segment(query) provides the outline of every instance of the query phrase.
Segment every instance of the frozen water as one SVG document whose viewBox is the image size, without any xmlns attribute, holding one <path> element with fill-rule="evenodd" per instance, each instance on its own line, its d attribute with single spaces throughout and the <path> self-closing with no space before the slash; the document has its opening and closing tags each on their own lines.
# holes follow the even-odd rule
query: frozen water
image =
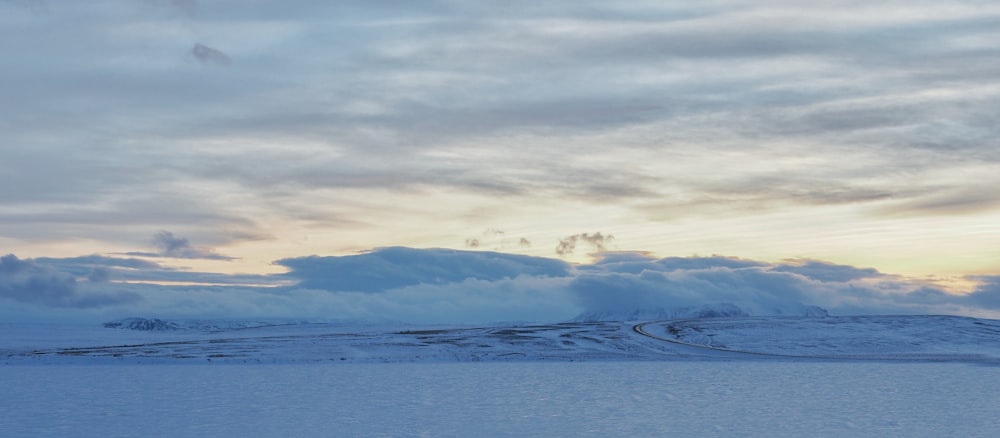
<svg viewBox="0 0 1000 438">
<path fill-rule="evenodd" d="M 157 436 L 734 436 L 851 436 L 908 437 L 931 436 L 991 437 L 1000 435 L 1000 368 L 979 365 L 942 363 L 826 362 L 644 362 L 395 363 L 391 364 L 273 365 L 8 366 L 1 368 L 0 429 L 6 437 L 66 436 L 94 437 Z"/>
</svg>

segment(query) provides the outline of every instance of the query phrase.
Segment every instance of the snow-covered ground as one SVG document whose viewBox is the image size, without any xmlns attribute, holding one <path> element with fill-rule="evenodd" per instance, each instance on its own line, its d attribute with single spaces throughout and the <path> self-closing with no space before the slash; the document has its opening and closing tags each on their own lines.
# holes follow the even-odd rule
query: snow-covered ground
<svg viewBox="0 0 1000 438">
<path fill-rule="evenodd" d="M 208 330 L 200 327 L 158 331 L 119 330 L 96 327 L 2 327 L 5 341 L 0 341 L 0 359 L 2 363 L 91 364 L 116 363 L 293 363 L 330 362 L 342 363 L 543 360 L 579 361 L 584 360 L 655 360 L 671 353 L 672 345 L 633 333 L 631 324 L 619 322 L 576 322 L 556 324 L 467 327 L 348 325 L 333 323 L 262 324 L 255 326 L 230 328 L 221 323 Z"/>
<path fill-rule="evenodd" d="M 327 363 L 512 361 L 660 360 L 737 360 L 820 359 L 950 361 L 1000 364 L 1000 321 L 948 316 L 868 316 L 803 318 L 751 317 L 706 318 L 644 323 L 639 331 L 633 329 L 634 322 L 573 322 L 549 324 L 454 327 L 349 324 L 334 322 L 258 321 L 176 321 L 142 320 L 118 321 L 105 326 L 21 325 L 0 325 L 0 363 L 88 364 L 141 363 Z"/>
<path fill-rule="evenodd" d="M 729 353 L 726 357 L 739 357 L 743 355 L 800 358 L 937 361 L 961 361 L 1000 364 L 1000 321 L 949 316 L 847 316 L 821 318 L 757 317 L 690 319 L 640 324 L 640 330 L 656 338 L 706 348 L 721 353 Z"/>
<path fill-rule="evenodd" d="M 168 435 L 173 436 L 705 436 L 939 436 L 1000 437 L 1000 321 L 956 317 L 884 316 L 876 317 L 776 318 L 736 317 L 647 322 L 598 322 L 470 327 L 439 327 L 284 321 L 119 321 L 111 326 L 0 325 L 0 428 L 3 437 Z"/>
</svg>

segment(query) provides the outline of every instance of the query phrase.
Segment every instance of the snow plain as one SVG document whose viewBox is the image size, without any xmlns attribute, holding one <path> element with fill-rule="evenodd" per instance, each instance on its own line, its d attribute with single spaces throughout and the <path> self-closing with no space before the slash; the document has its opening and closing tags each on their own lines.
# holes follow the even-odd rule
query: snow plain
<svg viewBox="0 0 1000 438">
<path fill-rule="evenodd" d="M 634 331 L 632 322 L 596 322 L 478 327 L 404 327 L 315 322 L 179 322 L 176 329 L 147 332 L 99 327 L 0 325 L 0 403 L 2 436 L 133 436 L 150 433 L 174 436 L 778 436 L 1000 436 L 1000 322 L 958 317 L 836 317 L 832 318 L 727 318 L 656 322 L 643 325 L 650 337 Z"/>
</svg>

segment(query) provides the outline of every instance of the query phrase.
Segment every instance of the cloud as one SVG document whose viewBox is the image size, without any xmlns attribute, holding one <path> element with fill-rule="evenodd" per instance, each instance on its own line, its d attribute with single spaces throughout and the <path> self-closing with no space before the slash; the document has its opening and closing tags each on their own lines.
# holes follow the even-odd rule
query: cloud
<svg viewBox="0 0 1000 438">
<path fill-rule="evenodd" d="M 988 276 L 979 278 L 980 284 L 977 289 L 965 297 L 968 303 L 973 306 L 980 307 L 996 311 L 1000 309 L 1000 276 Z"/>
<path fill-rule="evenodd" d="M 216 253 L 214 249 L 201 247 L 196 247 L 191 245 L 188 239 L 175 236 L 172 232 L 166 231 L 158 231 L 154 236 L 152 242 L 154 247 L 158 249 L 157 253 L 139 252 L 128 252 L 124 255 L 147 257 L 157 257 L 187 259 L 198 259 L 232 261 L 237 258 Z"/>
<path fill-rule="evenodd" d="M 627 314 L 637 311 L 669 311 L 709 305 L 732 304 L 751 314 L 758 315 L 800 315 L 808 313 L 815 297 L 809 295 L 810 289 L 818 291 L 816 287 L 803 278 L 757 266 L 735 267 L 709 264 L 720 259 L 701 259 L 702 266 L 683 268 L 671 267 L 667 264 L 659 264 L 640 269 L 624 269 L 619 262 L 609 272 L 598 269 L 576 277 L 570 286 L 581 301 L 586 313 L 618 315 Z"/>
<path fill-rule="evenodd" d="M 274 263 L 292 269 L 285 276 L 299 281 L 298 286 L 303 288 L 342 291 L 377 292 L 409 286 L 424 284 L 446 284 L 470 280 L 481 280 L 492 281 L 521 276 L 542 276 L 557 277 L 569 275 L 570 265 L 561 261 L 493 252 L 462 251 L 443 249 L 416 249 L 401 247 L 387 247 L 356 255 L 325 257 L 313 256 L 278 260 Z"/>
<path fill-rule="evenodd" d="M 121 258 L 98 255 L 64 258 L 50 258 L 44 257 L 33 259 L 34 263 L 77 277 L 84 277 L 93 282 L 106 282 L 114 278 L 123 279 L 127 276 L 118 276 L 118 272 L 147 272 L 167 269 L 156 263 L 136 258 Z"/>
<path fill-rule="evenodd" d="M 486 249 L 488 248 L 494 251 L 500 251 L 514 247 L 519 247 L 523 248 L 532 246 L 530 240 L 524 237 L 509 237 L 506 231 L 490 227 L 482 232 L 480 236 L 465 238 L 465 247 L 473 249 L 481 248 Z"/>
<path fill-rule="evenodd" d="M 193 17 L 197 16 L 199 11 L 199 0 L 169 0 L 169 5 L 179 11 L 188 16 Z"/>
<path fill-rule="evenodd" d="M 189 52 L 196 60 L 205 65 L 220 66 L 228 66 L 232 64 L 232 61 L 228 55 L 217 49 L 212 48 L 199 43 L 196 43 Z"/>
<path fill-rule="evenodd" d="M 30 12 L 37 15 L 44 15 L 49 13 L 49 8 L 47 2 L 44 0 L 3 0 L 2 3 L 8 4 L 13 6 Z"/>
<path fill-rule="evenodd" d="M 614 240 L 614 235 L 603 235 L 600 231 L 593 234 L 583 233 L 569 236 L 560 240 L 555 249 L 556 254 L 561 256 L 571 254 L 575 251 L 578 242 L 582 242 L 589 245 L 594 252 L 602 252 L 606 251 L 606 244 Z"/>
<path fill-rule="evenodd" d="M 39 317 L 78 308 L 80 314 L 110 318 L 132 316 L 183 318 L 240 318 L 281 317 L 470 324 L 504 321 L 564 321 L 570 319 L 657 318 L 708 310 L 763 315 L 822 315 L 826 311 L 835 315 L 878 314 L 950 314 L 989 317 L 1000 317 L 1000 280 L 994 277 L 979 277 L 980 287 L 970 295 L 951 294 L 924 282 L 867 269 L 810 260 L 769 263 L 722 256 L 657 258 L 642 252 L 604 252 L 593 263 L 573 265 L 554 259 L 487 252 L 389 247 L 353 255 L 333 257 L 312 256 L 279 260 L 275 263 L 290 269 L 288 273 L 251 279 L 236 275 L 226 281 L 224 274 L 178 273 L 179 278 L 198 278 L 216 274 L 217 286 L 120 283 L 115 280 L 126 271 L 138 276 L 154 277 L 166 274 L 158 269 L 116 270 L 108 279 L 99 267 L 88 273 L 90 281 L 77 283 L 74 276 L 55 270 L 54 266 L 8 256 L 0 260 L 0 297 L 19 303 L 20 318 Z M 276 287 L 251 286 L 253 279 L 262 284 L 286 283 Z"/>
<path fill-rule="evenodd" d="M 112 267 L 136 270 L 147 270 L 162 269 L 163 267 L 157 263 L 151 261 L 135 258 L 123 258 L 100 255 L 93 255 L 63 258 L 58 258 L 40 257 L 33 260 L 37 263 L 51 266 L 61 271 L 73 273 L 75 275 L 81 275 L 81 273 L 96 267 Z"/>
<path fill-rule="evenodd" d="M 287 276 L 301 281 L 295 288 L 325 290 L 337 294 L 348 291 L 379 292 L 377 300 L 400 299 L 410 292 L 418 291 L 429 299 L 447 290 L 450 297 L 462 290 L 522 291 L 522 282 L 537 292 L 567 300 L 559 312 L 565 313 L 568 306 L 585 315 L 621 316 L 638 312 L 657 312 L 731 304 L 753 315 L 792 315 L 817 314 L 817 307 L 838 314 L 921 313 L 982 314 L 991 310 L 989 298 L 992 290 L 987 285 L 979 295 L 964 296 L 947 293 L 922 282 L 882 273 L 870 268 L 860 268 L 812 260 L 794 260 L 781 263 L 768 263 L 723 256 L 656 258 L 642 252 L 604 252 L 594 263 L 570 266 L 551 259 L 504 255 L 466 251 L 387 248 L 364 254 L 332 258 L 300 258 L 279 262 L 293 269 Z M 353 294 L 354 302 L 363 307 L 371 306 L 365 294 Z M 416 305 L 411 296 L 403 301 Z"/>
<path fill-rule="evenodd" d="M 134 304 L 142 300 L 137 294 L 126 292 L 111 292 L 81 293 L 73 276 L 37 264 L 32 260 L 22 260 L 11 254 L 0 257 L 0 298 L 10 299 L 19 302 L 48 307 L 63 308 L 93 308 Z"/>
<path fill-rule="evenodd" d="M 37 265 L 75 276 L 78 280 L 84 278 L 92 282 L 124 281 L 129 282 L 172 282 L 182 284 L 195 284 L 277 286 L 288 284 L 287 279 L 261 274 L 226 274 L 185 270 L 166 266 L 146 259 L 113 257 L 101 255 L 79 256 L 81 257 L 57 258 L 40 257 L 33 260 Z M 130 254 L 146 257 L 165 257 L 156 253 L 134 252 Z"/>
<path fill-rule="evenodd" d="M 105 283 L 111 280 L 111 271 L 107 268 L 102 267 L 98 267 L 93 269 L 87 277 L 88 281 L 96 283 Z"/>
<path fill-rule="evenodd" d="M 0 133 L 0 233 L 20 252 L 50 242 L 99 242 L 100 248 L 133 248 L 150 230 L 167 229 L 196 240 L 228 230 L 240 233 L 283 232 L 281 254 L 308 254 L 403 241 L 420 246 L 462 245 L 466 231 L 400 236 L 399 222 L 426 230 L 448 218 L 450 230 L 477 230 L 489 224 L 518 224 L 543 251 L 557 238 L 581 230 L 605 229 L 609 220 L 638 239 L 645 228 L 659 253 L 727 252 L 772 260 L 793 255 L 847 259 L 852 248 L 833 250 L 815 238 L 852 230 L 923 230 L 970 249 L 968 257 L 986 266 L 995 246 L 979 232 L 996 222 L 1000 120 L 1000 51 L 995 44 L 1000 8 L 989 2 L 833 2 L 805 7 L 796 2 L 604 2 L 581 0 L 568 9 L 548 0 L 525 4 L 449 2 L 344 2 L 248 3 L 237 8 L 187 0 L 132 2 L 49 2 L 53 14 L 29 14 L 42 1 L 6 0 L 0 33 L 6 62 L 0 72 Z M 940 257 L 936 241 L 907 235 L 875 244 L 882 260 Z M 845 247 L 873 242 L 863 232 L 837 239 Z M 473 236 L 483 249 L 495 249 L 497 237 Z M 687 235 L 675 242 L 664 229 L 675 224 Z M 583 241 L 566 241 L 560 252 L 583 250 Z M 190 68 L 194 62 L 216 67 L 236 60 L 239 68 Z M 567 212 L 580 212 L 568 225 L 562 219 Z M 742 248 L 778 248 L 742 254 Z M 510 246 L 521 245 L 511 228 Z M 309 233 L 313 240 L 288 242 Z"/>
<path fill-rule="evenodd" d="M 473 202 L 437 203 L 454 217 L 505 197 L 502 222 L 551 202 L 583 202 L 585 207 L 609 205 L 632 223 L 799 208 L 833 205 L 881 206 L 887 211 L 927 215 L 996 212 L 995 177 L 954 178 L 980 166 L 996 173 L 999 100 L 993 81 L 1000 72 L 994 35 L 1000 13 L 994 6 L 962 2 L 939 5 L 892 2 L 864 5 L 864 20 L 842 1 L 805 8 L 792 2 L 717 2 L 680 7 L 673 3 L 616 4 L 584 0 L 570 10 L 550 1 L 516 8 L 448 3 L 395 4 L 390 8 L 370 3 L 275 5 L 259 2 L 239 8 L 214 8 L 189 0 L 155 0 L 190 19 L 166 20 L 156 9 L 88 3 L 60 4 L 58 14 L 35 17 L 10 16 L 0 30 L 8 61 L 0 75 L 0 129 L 9 145 L 26 145 L 0 159 L 0 232 L 29 242 L 84 236 L 122 244 L 121 232 L 186 226 L 199 235 L 234 226 L 250 228 L 265 210 L 278 222 L 293 222 L 300 215 L 338 217 L 338 223 L 370 221 L 381 205 L 343 212 L 339 200 L 372 199 L 387 190 L 402 194 L 392 202 L 414 208 L 433 202 L 425 194 L 436 190 L 475 195 Z M 218 67 L 238 58 L 240 66 L 219 75 L 184 65 L 183 51 L 195 62 Z M 35 8 L 42 1 L 8 0 L 4 4 Z M 194 186 L 205 192 L 206 203 L 188 196 Z M 419 245 L 444 245 L 466 237 L 452 237 Z M 317 192 L 334 203 L 313 202 Z"/>
<path fill-rule="evenodd" d="M 811 279 L 826 282 L 846 282 L 854 280 L 859 280 L 867 278 L 876 278 L 884 276 L 876 270 L 871 268 L 858 268 L 851 266 L 841 265 L 815 260 L 792 260 L 772 268 L 774 271 L 795 273 Z"/>
</svg>

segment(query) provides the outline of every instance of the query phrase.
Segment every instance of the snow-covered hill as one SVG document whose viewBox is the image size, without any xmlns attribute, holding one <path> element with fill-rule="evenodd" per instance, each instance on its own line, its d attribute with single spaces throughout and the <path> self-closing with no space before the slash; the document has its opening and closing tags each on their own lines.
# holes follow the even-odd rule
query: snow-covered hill
<svg viewBox="0 0 1000 438">
<path fill-rule="evenodd" d="M 583 321 L 547 324 L 452 327 L 349 324 L 330 322 L 250 321 L 173 321 L 133 319 L 117 321 L 102 326 L 66 328 L 0 324 L 0 363 L 225 363 L 392 362 L 645 360 L 857 360 L 956 361 L 1000 364 L 1000 321 L 948 316 L 773 317 L 746 317 L 734 312 L 723 317 L 675 319 L 642 323 L 637 331 L 631 321 Z"/>
<path fill-rule="evenodd" d="M 1000 321 L 950 316 L 846 316 L 842 317 L 812 318 L 765 317 L 737 318 L 690 319 L 644 324 L 639 328 L 649 334 L 662 339 L 719 351 L 794 357 L 827 358 L 944 360 L 997 361 L 1000 357 Z"/>
</svg>

